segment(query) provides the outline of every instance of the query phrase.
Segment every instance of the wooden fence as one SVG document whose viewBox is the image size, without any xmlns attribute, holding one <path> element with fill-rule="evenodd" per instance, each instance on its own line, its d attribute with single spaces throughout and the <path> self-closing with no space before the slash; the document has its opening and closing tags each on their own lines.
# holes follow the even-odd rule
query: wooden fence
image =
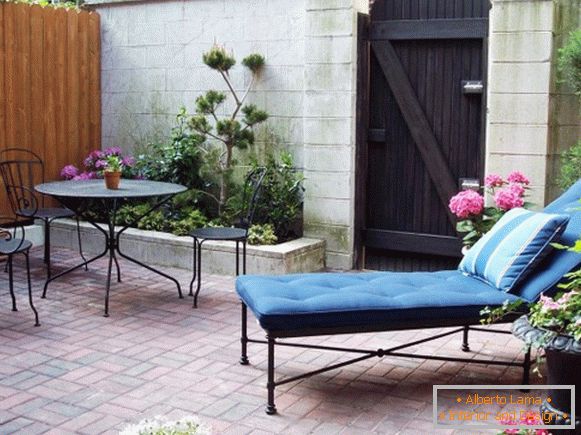
<svg viewBox="0 0 581 435">
<path fill-rule="evenodd" d="M 58 179 L 61 168 L 68 163 L 80 164 L 83 158 L 90 150 L 100 148 L 101 144 L 100 67 L 100 16 L 94 12 L 59 9 L 4 2 L 0 2 L 0 149 L 16 147 L 29 149 L 39 154 L 44 160 L 47 181 Z M 0 213 L 6 213 L 8 209 L 2 186 L 0 196 Z"/>
</svg>

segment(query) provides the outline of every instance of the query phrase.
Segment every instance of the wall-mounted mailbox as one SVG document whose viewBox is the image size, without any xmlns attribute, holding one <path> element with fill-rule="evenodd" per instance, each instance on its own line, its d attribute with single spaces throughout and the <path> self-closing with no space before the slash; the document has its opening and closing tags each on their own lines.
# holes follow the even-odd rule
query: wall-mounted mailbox
<svg viewBox="0 0 581 435">
<path fill-rule="evenodd" d="M 482 81 L 478 80 L 465 80 L 463 81 L 462 82 L 462 90 L 463 94 L 482 94 L 484 89 L 484 86 Z"/>
</svg>

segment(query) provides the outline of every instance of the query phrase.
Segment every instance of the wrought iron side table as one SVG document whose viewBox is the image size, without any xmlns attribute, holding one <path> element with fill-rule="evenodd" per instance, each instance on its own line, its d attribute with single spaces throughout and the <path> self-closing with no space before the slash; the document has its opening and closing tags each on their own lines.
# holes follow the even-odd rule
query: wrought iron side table
<svg viewBox="0 0 581 435">
<path fill-rule="evenodd" d="M 45 283 L 42 298 L 46 297 L 47 287 L 51 282 L 108 254 L 109 258 L 106 285 L 106 291 L 104 317 L 108 317 L 109 299 L 113 261 L 116 265 L 118 282 L 121 282 L 120 271 L 117 255 L 170 280 L 176 284 L 180 298 L 183 298 L 179 282 L 174 278 L 123 253 L 120 249 L 119 240 L 122 233 L 148 215 L 159 208 L 177 194 L 185 191 L 186 187 L 176 184 L 144 180 L 129 180 L 123 179 L 118 190 L 107 190 L 103 180 L 74 181 L 62 181 L 46 183 L 35 186 L 35 190 L 42 194 L 54 197 L 66 207 L 81 215 L 98 207 L 107 217 L 106 229 L 87 217 L 87 221 L 101 232 L 105 238 L 105 248 L 103 252 L 96 256 L 49 278 Z M 131 199 L 157 198 L 157 202 L 144 214 L 138 217 L 130 224 L 116 231 L 115 224 L 117 212 L 121 206 Z"/>
</svg>

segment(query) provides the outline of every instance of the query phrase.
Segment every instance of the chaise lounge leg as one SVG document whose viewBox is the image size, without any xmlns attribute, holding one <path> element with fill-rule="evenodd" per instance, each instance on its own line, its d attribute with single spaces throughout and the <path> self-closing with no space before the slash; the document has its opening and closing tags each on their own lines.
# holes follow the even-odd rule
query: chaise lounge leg
<svg viewBox="0 0 581 435">
<path fill-rule="evenodd" d="M 530 382 L 530 377 L 531 355 L 531 348 L 532 347 L 528 346 L 524 356 L 523 367 L 523 379 L 522 384 L 527 386 Z"/>
<path fill-rule="evenodd" d="M 241 340 L 240 338 L 241 346 L 241 356 L 239 361 L 241 365 L 249 365 L 249 360 L 247 356 L 247 345 L 248 341 L 247 330 L 247 307 L 243 301 L 241 304 Z"/>
<path fill-rule="evenodd" d="M 468 340 L 469 326 L 464 326 L 463 334 L 462 351 L 465 352 L 469 352 L 470 350 L 469 343 L 468 345 Z"/>
<path fill-rule="evenodd" d="M 274 375 L 275 368 L 274 367 L 274 357 L 275 341 L 273 337 L 267 336 L 268 346 L 268 378 L 267 382 L 268 400 L 267 406 L 265 412 L 269 415 L 277 414 L 277 410 L 274 401 L 275 384 Z"/>
</svg>

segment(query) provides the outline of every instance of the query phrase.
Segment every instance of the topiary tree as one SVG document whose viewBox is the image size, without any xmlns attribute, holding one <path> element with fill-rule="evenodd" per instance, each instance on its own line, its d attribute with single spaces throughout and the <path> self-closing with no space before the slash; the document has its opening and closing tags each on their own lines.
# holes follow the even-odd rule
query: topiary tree
<svg viewBox="0 0 581 435">
<path fill-rule="evenodd" d="M 252 79 L 242 95 L 234 89 L 229 72 L 236 63 L 236 59 L 221 46 L 214 45 L 211 50 L 203 54 L 203 62 L 212 69 L 219 72 L 226 83 L 234 102 L 232 113 L 224 117 L 220 117 L 219 111 L 227 98 L 226 93 L 214 90 L 210 90 L 196 99 L 196 114 L 190 118 L 189 124 L 192 129 L 202 135 L 206 140 L 213 139 L 222 145 L 223 150 L 218 158 L 217 169 L 219 180 L 218 214 L 221 212 L 229 196 L 229 187 L 233 163 L 233 152 L 235 148 L 245 149 L 254 144 L 254 139 L 253 127 L 267 119 L 268 115 L 264 110 L 260 110 L 253 104 L 244 104 L 247 97 L 265 63 L 264 57 L 259 54 L 250 54 L 242 60 L 242 64 L 251 72 Z M 241 120 L 236 119 L 241 115 Z"/>
</svg>

